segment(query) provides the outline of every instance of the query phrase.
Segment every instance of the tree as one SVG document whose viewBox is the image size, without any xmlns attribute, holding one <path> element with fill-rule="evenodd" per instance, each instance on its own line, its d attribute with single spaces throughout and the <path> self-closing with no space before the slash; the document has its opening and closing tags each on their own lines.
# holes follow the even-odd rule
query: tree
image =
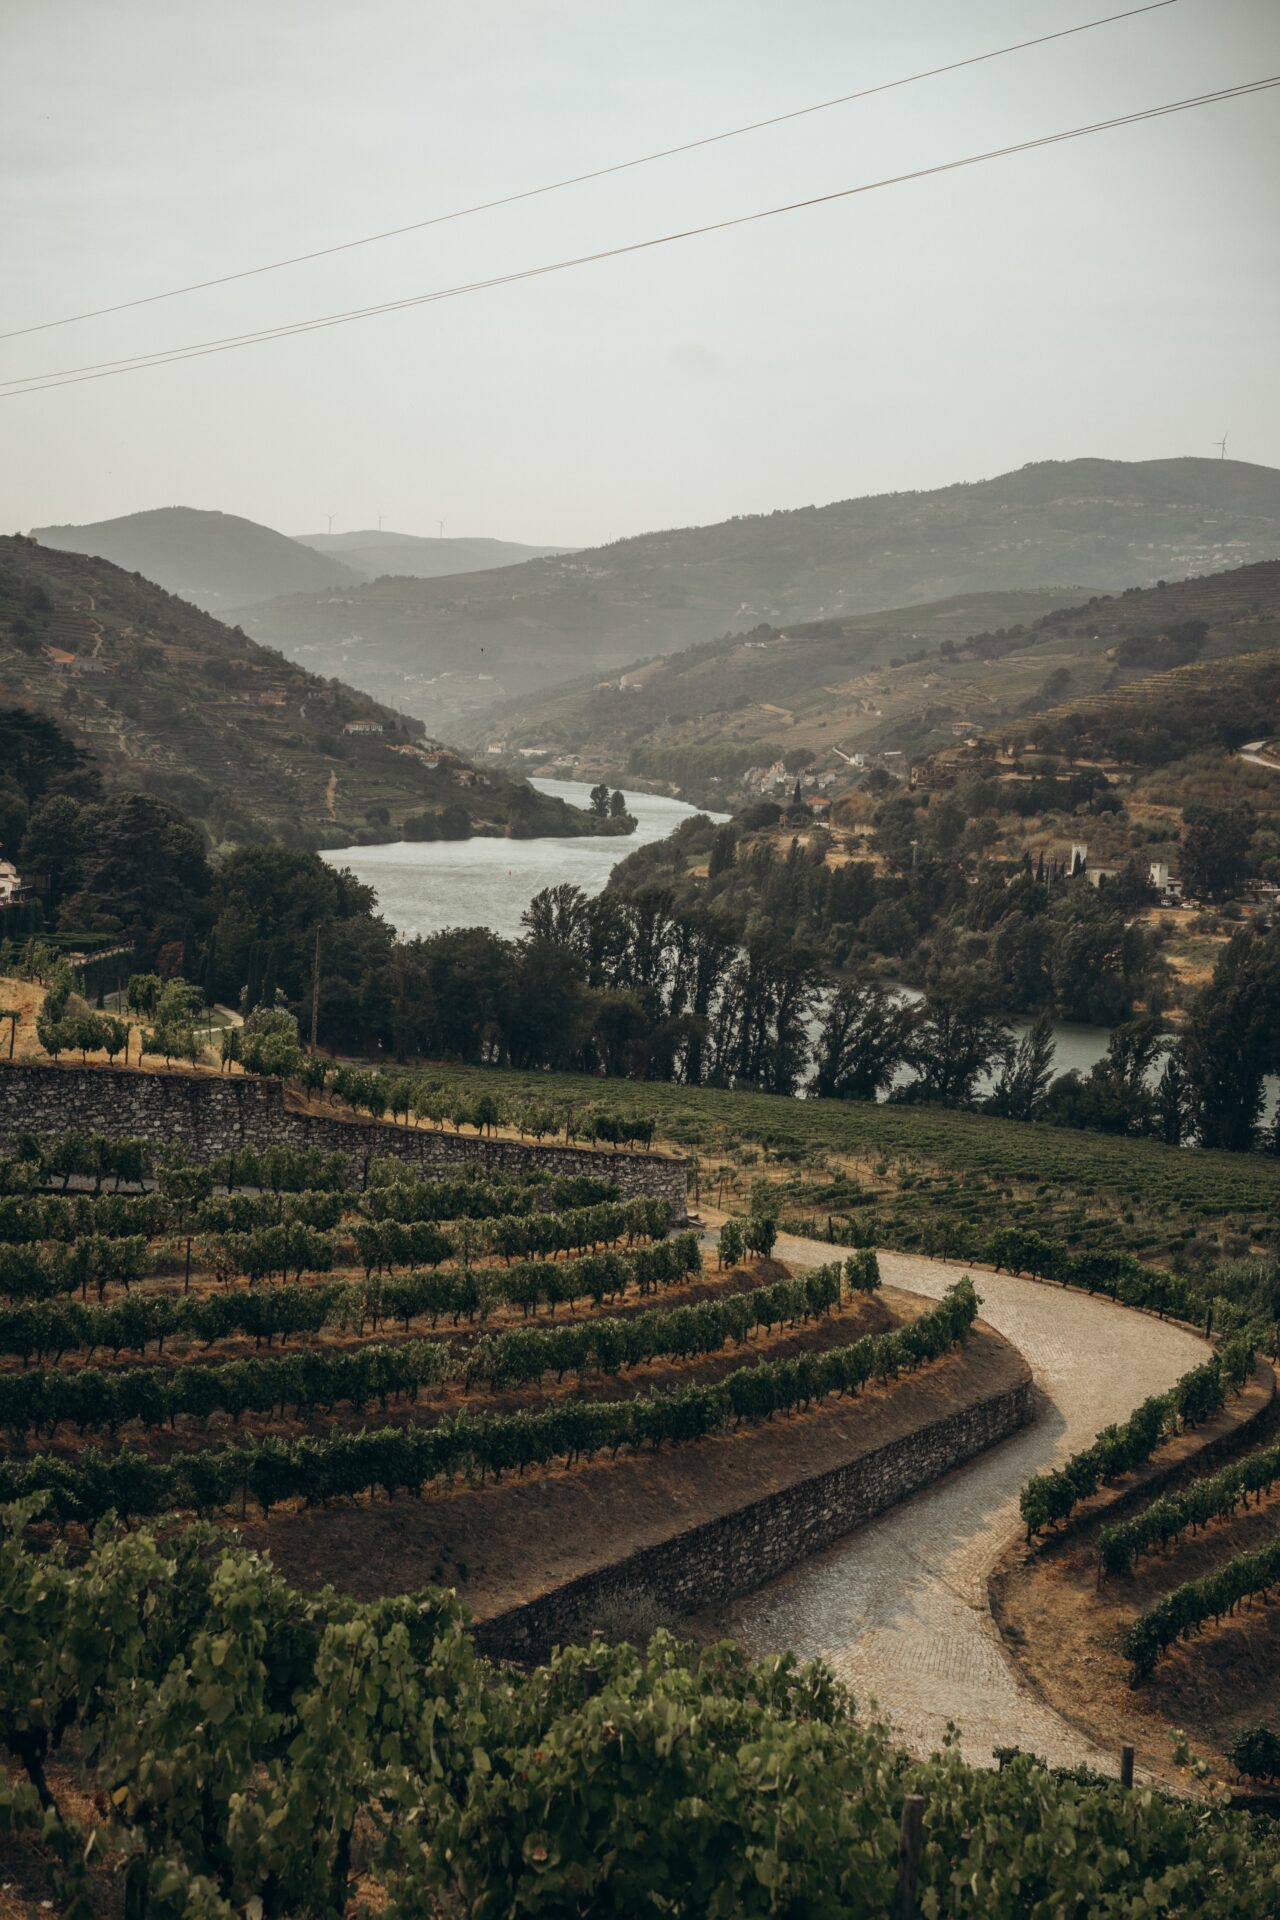
<svg viewBox="0 0 1280 1920">
<path fill-rule="evenodd" d="M 731 823 L 723 823 L 713 837 L 709 854 L 707 872 L 709 881 L 714 881 L 735 865 L 736 839 Z"/>
<path fill-rule="evenodd" d="M 609 806 L 610 817 L 616 820 L 625 818 L 627 813 L 626 798 L 621 790 L 614 790 L 610 797 Z"/>
<path fill-rule="evenodd" d="M 1029 1121 L 1035 1118 L 1041 1106 L 1052 1075 L 1054 1056 L 1053 1022 L 1047 1011 L 1041 1011 L 1014 1047 L 1006 1053 L 993 1091 L 986 1104 L 990 1111 L 1012 1119 Z"/>
<path fill-rule="evenodd" d="M 298 1075 L 303 1059 L 296 1018 L 285 1010 L 264 1005 L 251 1013 L 241 1029 L 238 1056 L 248 1072 L 292 1079 Z"/>
<path fill-rule="evenodd" d="M 152 1016 L 155 1012 L 161 991 L 164 983 L 156 973 L 131 975 L 127 986 L 126 997 L 129 1010 L 138 1015 Z"/>
<path fill-rule="evenodd" d="M 169 1066 L 174 1058 L 195 1062 L 199 1055 L 199 1045 L 194 1029 L 195 1015 L 204 1004 L 201 990 L 180 979 L 173 979 L 164 983 L 155 1001 L 153 1029 L 144 1034 L 142 1047 L 145 1052 L 163 1057 Z"/>
<path fill-rule="evenodd" d="M 1050 1091 L 1046 1115 L 1058 1124 L 1086 1127 L 1104 1132 L 1141 1136 L 1157 1131 L 1157 1097 L 1150 1081 L 1163 1045 L 1164 1024 L 1157 1016 L 1145 1015 L 1114 1028 L 1106 1052 L 1083 1079 L 1076 1071 L 1059 1077 Z"/>
<path fill-rule="evenodd" d="M 1064 1018 L 1111 1026 L 1128 1017 L 1135 980 L 1148 956 L 1144 947 L 1127 938 L 1128 930 L 1122 914 L 1110 910 L 1086 881 L 1072 882 L 1047 914 L 1052 931 L 1049 968 L 1057 1009 Z"/>
<path fill-rule="evenodd" d="M 1191 898 L 1215 900 L 1229 898 L 1238 894 L 1249 871 L 1249 851 L 1258 819 L 1252 807 L 1242 804 L 1223 808 L 1204 804 L 1193 804 L 1184 809 L 1184 832 L 1181 857 L 1184 893 Z"/>
<path fill-rule="evenodd" d="M 813 1093 L 822 1098 L 876 1100 L 885 1092 L 906 1060 L 915 1022 L 914 1009 L 875 981 L 852 981 L 840 985 L 829 999 L 817 1041 Z"/>
<path fill-rule="evenodd" d="M 1187 1124 L 1188 1089 L 1180 1055 L 1177 1049 L 1172 1049 L 1167 1053 L 1155 1093 L 1154 1106 L 1156 1130 L 1166 1145 L 1177 1146 L 1182 1143 Z"/>
<path fill-rule="evenodd" d="M 718 1261 L 721 1268 L 735 1266 L 742 1259 L 744 1251 L 744 1230 L 743 1223 L 736 1219 L 730 1218 L 723 1223 L 720 1230 L 718 1244 Z"/>
<path fill-rule="evenodd" d="M 598 817 L 603 818 L 607 816 L 609 808 L 609 790 L 606 784 L 600 782 L 590 790 L 589 796 L 591 811 Z"/>
<path fill-rule="evenodd" d="M 1002 1061 L 1010 1044 L 1009 1031 L 995 1009 L 994 983 L 975 968 L 957 968 L 936 975 L 927 992 L 915 1023 L 907 1058 L 918 1076 L 898 1097 L 955 1106 L 972 1104 L 978 1082 L 997 1062 Z"/>
<path fill-rule="evenodd" d="M 1178 1054 L 1186 1085 L 1186 1112 L 1200 1145 L 1242 1151 L 1254 1146 L 1263 1108 L 1265 1075 L 1280 1069 L 1280 926 L 1265 935 L 1244 927 L 1232 937 L 1188 1016 Z"/>
</svg>

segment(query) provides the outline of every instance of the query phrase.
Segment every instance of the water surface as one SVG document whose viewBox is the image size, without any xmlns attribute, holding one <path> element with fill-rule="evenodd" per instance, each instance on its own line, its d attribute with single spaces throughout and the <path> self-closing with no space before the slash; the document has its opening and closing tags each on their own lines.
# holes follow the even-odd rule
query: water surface
<svg viewBox="0 0 1280 1920">
<path fill-rule="evenodd" d="M 403 937 L 425 936 L 449 927 L 484 926 L 509 939 L 522 934 L 521 916 L 529 901 L 544 888 L 569 881 L 591 896 L 603 890 L 613 866 L 637 848 L 664 837 L 699 810 L 661 795 L 626 793 L 627 806 L 638 822 L 636 832 L 627 837 L 606 835 L 525 840 L 473 838 L 465 841 L 401 842 L 328 851 L 322 857 L 334 865 L 347 868 L 376 890 L 380 910 Z M 585 808 L 589 805 L 590 785 L 578 782 L 535 780 L 530 783 L 540 791 Z"/>
</svg>

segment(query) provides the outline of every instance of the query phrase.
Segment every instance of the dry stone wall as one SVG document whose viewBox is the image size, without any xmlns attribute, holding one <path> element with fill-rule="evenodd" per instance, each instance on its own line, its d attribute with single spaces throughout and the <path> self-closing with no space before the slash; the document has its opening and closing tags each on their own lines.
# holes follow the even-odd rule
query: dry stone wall
<svg viewBox="0 0 1280 1920">
<path fill-rule="evenodd" d="M 602 1600 L 626 1600 L 641 1592 L 677 1613 L 693 1613 L 740 1597 L 837 1540 L 1027 1424 L 1033 1415 L 1033 1386 L 1028 1368 L 1014 1383 L 840 1465 L 595 1570 L 529 1602 L 476 1623 L 474 1634 L 481 1651 L 495 1658 L 544 1659 L 554 1645 L 579 1639 Z"/>
<path fill-rule="evenodd" d="M 96 1132 L 183 1147 L 204 1158 L 240 1147 L 278 1145 L 346 1152 L 357 1176 L 372 1155 L 398 1155 L 427 1173 L 542 1174 L 602 1174 L 615 1182 L 623 1196 L 655 1195 L 671 1200 L 678 1223 L 687 1217 L 686 1163 L 670 1155 L 605 1151 L 463 1136 L 391 1123 L 298 1112 L 285 1106 L 281 1082 L 249 1076 L 175 1073 L 17 1062 L 0 1064 L 0 1152 L 8 1151 L 20 1133 Z"/>
</svg>

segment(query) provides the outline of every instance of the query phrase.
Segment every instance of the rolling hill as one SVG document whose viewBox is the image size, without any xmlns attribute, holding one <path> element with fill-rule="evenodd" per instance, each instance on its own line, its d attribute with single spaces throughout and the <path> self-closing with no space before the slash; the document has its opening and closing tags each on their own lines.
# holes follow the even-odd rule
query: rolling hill
<svg viewBox="0 0 1280 1920">
<path fill-rule="evenodd" d="M 570 768 L 578 778 L 637 779 L 673 789 L 700 804 L 731 804 L 744 774 L 785 757 L 846 769 L 851 756 L 888 751 L 915 757 L 981 734 L 1036 731 L 1028 716 L 1088 709 L 1090 700 L 1116 701 L 1128 686 L 1147 682 L 1153 668 L 1176 669 L 1196 660 L 1211 684 L 1214 666 L 1246 653 L 1275 660 L 1280 646 L 1280 562 L 1271 562 L 1103 598 L 1060 592 L 960 596 L 931 605 L 842 620 L 761 628 L 494 711 L 473 731 L 476 742 L 499 738 L 508 758 L 535 743 L 546 750 L 545 765 Z"/>
<path fill-rule="evenodd" d="M 270 838 L 316 847 L 409 838 L 464 838 L 473 833 L 568 834 L 600 830 L 587 814 L 491 770 L 482 773 L 422 740 L 422 726 L 340 683 L 321 680 L 177 597 L 103 559 L 46 549 L 26 538 L 0 538 L 0 703 L 50 714 L 88 752 L 108 779 L 164 797 L 202 823 L 215 843 Z"/>
<path fill-rule="evenodd" d="M 341 565 L 365 580 L 390 575 L 430 578 L 495 569 L 566 552 L 565 548 L 536 546 L 484 537 L 431 538 L 376 529 L 336 534 L 296 535 L 298 543 L 339 561 Z"/>
<path fill-rule="evenodd" d="M 1115 589 L 1272 557 L 1280 550 L 1280 472 L 1240 462 L 1186 459 L 1130 463 L 1092 459 L 1035 464 L 988 481 L 737 518 L 713 526 L 658 532 L 515 566 L 430 580 L 383 579 L 363 586 L 287 596 L 254 609 L 245 620 L 257 637 L 324 673 L 340 673 L 447 732 L 479 709 L 764 624 L 776 629 L 992 591 L 1044 592 L 1046 581 L 1082 582 L 1090 589 Z"/>
<path fill-rule="evenodd" d="M 177 506 L 136 513 L 98 523 L 32 529 L 32 537 L 46 547 L 100 557 L 138 574 L 208 611 L 219 612 L 275 596 L 353 584 L 360 578 L 335 557 L 319 553 L 260 524 L 238 516 Z"/>
</svg>

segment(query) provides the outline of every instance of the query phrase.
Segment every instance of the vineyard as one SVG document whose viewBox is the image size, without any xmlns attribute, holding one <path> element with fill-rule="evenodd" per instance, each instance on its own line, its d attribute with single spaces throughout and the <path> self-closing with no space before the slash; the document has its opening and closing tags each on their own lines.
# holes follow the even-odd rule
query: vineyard
<svg viewBox="0 0 1280 1920">
<path fill-rule="evenodd" d="M 672 1457 L 686 1463 L 796 1435 L 939 1364 L 972 1335 L 979 1301 L 967 1278 L 918 1310 L 882 1296 L 874 1247 L 832 1245 L 827 1263 L 791 1274 L 772 1257 L 777 1223 L 767 1211 L 729 1218 L 714 1266 L 665 1200 L 620 1193 L 605 1151 L 588 1174 L 449 1173 L 435 1180 L 405 1161 L 280 1148 L 200 1159 L 142 1140 L 26 1138 L 0 1166 L 0 1735 L 20 1775 L 0 1784 L 3 1871 L 77 1920 L 120 1911 L 149 1920 L 308 1916 L 598 1912 L 888 1914 L 903 1794 L 926 1796 L 920 1875 L 938 1914 L 1026 1910 L 1127 1912 L 1134 1884 L 1170 1914 L 1194 1906 L 1231 1915 L 1267 1912 L 1280 1859 L 1243 1826 L 1145 1794 L 1059 1780 L 1027 1757 L 981 1775 L 948 1752 L 921 1766 L 895 1751 L 825 1672 L 657 1638 L 646 1655 L 597 1641 L 527 1671 L 483 1662 L 452 1594 L 402 1591 L 386 1561 L 386 1598 L 361 1602 L 329 1584 L 325 1541 L 369 1542 L 368 1518 L 425 1572 L 444 1512 L 591 1484 Z M 1247 1342 L 1233 1341 L 1070 1467 L 1027 1516 L 1049 1532 L 1092 1490 L 1229 1405 L 1253 1361 Z M 1051 1233 L 1006 1225 L 989 1251 L 1003 1266 L 1126 1300 L 1153 1282 L 1128 1252 L 1066 1252 Z M 1145 1629 L 1151 1643 L 1263 1588 L 1275 1560 L 1248 1539 L 1241 1567 Z M 1204 1497 L 1190 1524 L 1229 1528 L 1233 1500 L 1267 1504 L 1274 1461 L 1260 1457 Z M 291 1584 L 254 1550 L 265 1545 L 297 1566 L 301 1536 L 315 1539 L 305 1584 Z M 1261 1769 L 1272 1752 L 1258 1727 L 1246 1752 Z M 787 1819 L 778 1820 L 778 1767 L 789 1779 Z M 1108 1845 L 1077 1848 L 1080 1824 Z M 467 1566 L 439 1583 L 467 1591 Z"/>
<path fill-rule="evenodd" d="M 135 1139 L 28 1137 L 0 1169 L 0 1500 L 38 1499 L 44 1525 L 90 1529 L 109 1514 L 127 1522 L 169 1514 L 238 1521 L 411 1496 L 429 1536 L 431 1499 L 511 1478 L 581 1469 L 737 1431 L 858 1395 L 930 1364 L 968 1337 L 978 1306 L 969 1283 L 901 1325 L 879 1302 L 875 1251 L 856 1249 L 794 1279 L 770 1259 L 775 1224 L 766 1216 L 727 1222 L 717 1270 L 705 1270 L 696 1234 L 672 1229 L 672 1204 L 654 1196 L 620 1197 L 607 1152 L 592 1173 L 427 1177 L 394 1154 L 359 1164 L 344 1154 L 278 1147 L 197 1159 Z"/>
<path fill-rule="evenodd" d="M 559 1734 L 579 1712 L 592 1743 L 599 1700 L 624 1700 L 639 1671 L 603 1647 L 523 1678 L 482 1665 L 451 1595 L 432 1592 L 369 1603 L 293 1589 L 246 1545 L 226 1545 L 227 1522 L 274 1546 L 274 1530 L 392 1509 L 401 1535 L 431 1536 L 436 1512 L 464 1493 L 470 1503 L 523 1496 L 549 1475 L 562 1485 L 709 1442 L 732 1449 L 772 1424 L 779 1438 L 936 1363 L 970 1338 L 978 1300 L 968 1280 L 908 1314 L 883 1303 L 875 1251 L 854 1248 L 793 1276 L 771 1257 L 776 1223 L 766 1215 L 730 1220 L 714 1266 L 662 1198 L 620 1195 L 605 1152 L 593 1173 L 429 1178 L 404 1161 L 281 1149 L 201 1160 L 141 1140 L 29 1137 L 0 1166 L 0 1737 L 28 1783 L 0 1782 L 0 1844 L 77 1920 L 120 1906 L 131 1916 L 342 1914 L 372 1874 L 387 1912 L 502 1911 L 503 1872 L 493 1873 L 480 1776 L 512 1784 L 529 1770 L 524 1749 Z M 814 1755 L 859 1766 L 874 1745 L 828 1680 L 693 1655 L 655 1652 L 651 1682 L 682 1716 L 702 1701 L 705 1759 L 791 1714 Z M 769 1910 L 747 1833 L 734 1911 Z M 860 1789 L 851 1783 L 845 1833 L 877 1848 L 884 1810 L 855 1811 Z M 830 1870 L 783 1845 L 801 1900 Z M 533 1804 L 511 1873 L 540 1876 Z M 68 1767 L 104 1783 L 89 1802 L 67 1793 Z M 640 1891 L 647 1847 L 621 1875 Z M 547 1878 L 538 1902 L 566 1911 Z M 566 1856 L 565 1898 L 581 1872 Z M 847 1862 L 831 1885 L 853 1886 Z"/>
<path fill-rule="evenodd" d="M 1279 1718 L 1280 1623 L 1269 1603 L 1280 1586 L 1280 1459 L 1271 1374 L 1246 1337 L 1231 1338 L 1163 1394 L 1148 1397 L 1125 1423 L 1105 1430 L 1058 1468 L 1026 1483 L 1021 1510 L 1033 1552 L 1004 1574 L 997 1610 L 1022 1663 L 1054 1704 L 1103 1741 L 1147 1736 L 1153 1744 L 1172 1727 L 1193 1727 L 1224 1776 L 1264 1781 L 1277 1771 L 1275 1736 L 1256 1723 L 1259 1710 Z"/>
<path fill-rule="evenodd" d="M 1214 1290 L 1200 1283 L 1200 1270 L 1255 1249 L 1280 1250 L 1280 1161 L 1266 1156 L 1172 1148 L 1150 1141 L 1015 1122 L 958 1110 L 856 1101 L 809 1100 L 661 1083 L 609 1081 L 610 1127 L 636 1126 L 692 1155 L 697 1197 L 730 1210 L 748 1205 L 757 1179 L 768 1178 L 793 1229 L 865 1244 L 953 1259 L 982 1259 L 989 1239 L 1006 1227 L 1055 1236 L 1077 1253 L 1126 1251 L 1144 1263 L 1172 1264 L 1207 1303 Z M 451 1066 L 425 1097 L 435 1111 L 484 1111 L 509 1131 L 594 1128 L 600 1082 L 579 1076 Z M 413 1096 L 413 1075 L 364 1075 L 366 1085 L 349 1091 L 385 1110 Z M 408 1091 L 391 1092 L 398 1078 Z"/>
<path fill-rule="evenodd" d="M 292 1589 L 260 1557 L 197 1526 L 162 1536 L 104 1530 L 83 1556 L 25 1546 L 26 1504 L 0 1514 L 0 1584 L 8 1627 L 0 1679 L 0 1734 L 20 1773 L 0 1784 L 6 1879 L 23 1900 L 83 1920 L 122 1912 L 150 1920 L 273 1920 L 379 1912 L 398 1920 L 449 1914 L 491 1920 L 512 1915 L 812 1916 L 812 1920 L 886 1920 L 892 1911 L 961 1916 L 1198 1914 L 1202 1920 L 1269 1920 L 1280 1880 L 1280 1846 L 1270 1825 L 1147 1791 L 1056 1775 L 1028 1756 L 1011 1755 L 999 1772 L 969 1768 L 952 1748 L 912 1763 L 821 1665 L 800 1669 L 790 1658 L 751 1663 L 727 1642 L 706 1650 L 658 1634 L 646 1653 L 597 1641 L 526 1672 L 481 1661 L 454 1598 L 431 1590 L 368 1604 Z M 918 1907 L 900 1904 L 900 1815 L 919 1806 Z M 1249 1750 L 1265 1766 L 1272 1753 L 1260 1728 Z"/>
</svg>

